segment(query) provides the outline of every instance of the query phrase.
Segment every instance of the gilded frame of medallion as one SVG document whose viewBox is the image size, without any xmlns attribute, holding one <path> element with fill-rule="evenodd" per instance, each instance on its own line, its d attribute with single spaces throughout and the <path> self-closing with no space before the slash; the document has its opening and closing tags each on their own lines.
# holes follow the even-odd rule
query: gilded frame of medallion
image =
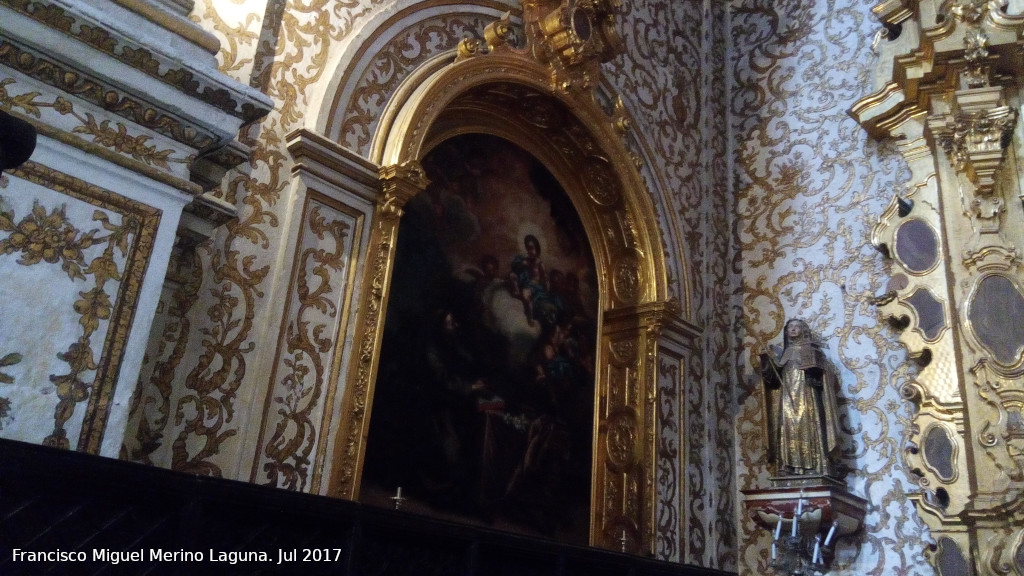
<svg viewBox="0 0 1024 576">
<path fill-rule="evenodd" d="M 985 280 L 992 278 L 1000 278 L 1007 281 L 1016 290 L 1018 295 L 1024 297 L 1024 287 L 1019 280 L 1010 274 L 1010 268 L 999 265 L 988 267 L 977 277 L 966 296 L 964 301 L 962 319 L 966 328 L 963 332 L 967 337 L 970 345 L 979 351 L 983 351 L 985 356 L 991 359 L 996 366 L 991 366 L 999 376 L 1006 378 L 1019 378 L 1024 376 L 1024 348 L 1019 348 L 1014 362 L 1010 364 L 1003 364 L 979 336 L 971 316 L 974 306 L 982 303 L 977 301 L 978 292 Z"/>
<path fill-rule="evenodd" d="M 935 223 L 929 221 L 927 217 L 915 215 L 907 215 L 892 232 L 892 245 L 891 249 L 893 258 L 897 260 L 908 274 L 918 277 L 924 277 L 936 271 L 942 261 L 943 254 L 939 242 L 940 235 Z M 931 263 L 928 267 L 919 269 L 912 268 L 906 261 L 905 257 L 900 255 L 899 244 L 900 232 L 912 222 L 918 222 L 927 227 L 933 236 L 935 243 L 935 253 Z"/>
<path fill-rule="evenodd" d="M 956 425 L 940 420 L 936 420 L 931 422 L 925 427 L 920 436 L 925 439 L 927 445 L 927 439 L 933 430 L 941 430 L 946 436 L 951 445 L 949 460 L 952 470 L 948 477 L 939 470 L 936 465 L 928 455 L 928 451 L 926 445 L 920 449 L 923 456 L 922 460 L 931 473 L 943 483 L 947 485 L 955 485 L 960 476 L 959 457 L 960 449 L 954 439 L 961 435 L 956 429 Z"/>
<path fill-rule="evenodd" d="M 364 339 L 356 344 L 328 491 L 329 495 L 358 500 L 362 465 L 398 225 L 404 203 L 427 185 L 418 161 L 439 142 L 459 134 L 483 133 L 504 138 L 533 154 L 565 188 L 584 225 L 597 264 L 600 289 L 592 484 L 591 545 L 651 555 L 657 535 L 655 504 L 657 365 L 657 339 L 663 326 L 680 316 L 680 303 L 667 300 L 668 284 L 660 233 L 651 200 L 633 158 L 622 143 L 619 119 L 600 106 L 590 92 L 551 90 L 551 70 L 526 52 L 505 47 L 475 56 L 428 61 L 399 87 L 381 117 L 370 160 L 381 166 L 383 196 L 378 202 L 364 280 L 365 288 L 357 331 Z M 544 122 L 530 121 L 507 106 L 508 100 L 532 100 L 561 114 L 567 123 L 555 128 L 557 138 L 545 132 Z M 613 342 L 631 341 L 636 357 L 622 378 L 604 367 Z M 623 436 L 620 430 L 611 434 L 612 416 L 629 412 L 635 416 L 635 433 Z M 624 464 L 608 454 L 636 454 Z"/>
</svg>

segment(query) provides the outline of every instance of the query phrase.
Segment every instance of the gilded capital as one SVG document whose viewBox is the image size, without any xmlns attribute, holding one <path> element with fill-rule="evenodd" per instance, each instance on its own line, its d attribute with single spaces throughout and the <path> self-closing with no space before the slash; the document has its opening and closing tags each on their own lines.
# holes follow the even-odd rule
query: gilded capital
<svg viewBox="0 0 1024 576">
<path fill-rule="evenodd" d="M 958 170 L 964 172 L 975 186 L 979 196 L 987 196 L 991 194 L 995 185 L 995 176 L 1002 164 L 1016 124 L 1018 114 L 1016 110 L 1004 105 L 995 105 L 968 109 L 961 108 L 951 113 L 930 116 L 927 121 L 928 128 L 935 140 L 946 152 Z"/>
<path fill-rule="evenodd" d="M 378 201 L 378 207 L 385 217 L 401 217 L 402 207 L 414 196 L 428 186 L 429 180 L 418 161 L 408 161 L 401 164 L 381 167 L 379 172 L 382 190 L 382 196 Z"/>
</svg>

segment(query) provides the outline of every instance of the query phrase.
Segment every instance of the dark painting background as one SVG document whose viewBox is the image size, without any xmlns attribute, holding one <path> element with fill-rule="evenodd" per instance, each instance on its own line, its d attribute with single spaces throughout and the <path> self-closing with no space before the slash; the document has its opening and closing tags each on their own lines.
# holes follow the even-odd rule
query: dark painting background
<svg viewBox="0 0 1024 576">
<path fill-rule="evenodd" d="M 444 142 L 425 157 L 422 163 L 432 184 L 407 204 L 400 228 L 368 438 L 361 501 L 390 506 L 389 498 L 402 486 L 406 510 L 584 544 L 588 540 L 597 294 L 594 261 L 579 218 L 560 185 L 536 159 L 505 140 L 483 135 L 464 135 Z"/>
</svg>

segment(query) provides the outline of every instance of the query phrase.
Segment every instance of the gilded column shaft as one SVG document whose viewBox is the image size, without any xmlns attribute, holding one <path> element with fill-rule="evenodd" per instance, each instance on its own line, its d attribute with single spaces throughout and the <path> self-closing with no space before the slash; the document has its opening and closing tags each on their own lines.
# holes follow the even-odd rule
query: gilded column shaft
<svg viewBox="0 0 1024 576">
<path fill-rule="evenodd" d="M 657 508 L 656 487 L 659 429 L 658 403 L 659 391 L 658 372 L 660 348 L 659 342 L 667 326 L 677 322 L 680 312 L 679 302 L 672 300 L 619 309 L 607 313 L 601 337 L 601 364 L 607 376 L 599 380 L 598 426 L 595 441 L 594 491 L 595 499 L 592 541 L 599 546 L 630 552 L 654 555 L 660 532 L 656 520 Z"/>
<path fill-rule="evenodd" d="M 359 491 L 358 480 L 361 476 L 366 437 L 369 426 L 367 407 L 371 404 L 379 357 L 376 352 L 380 347 L 383 331 L 397 239 L 398 228 L 404 204 L 428 185 L 427 178 L 418 163 L 408 162 L 400 165 L 385 166 L 380 169 L 381 195 L 374 212 L 369 254 L 365 271 L 363 303 L 358 315 L 356 334 L 362 335 L 354 351 L 355 356 L 349 376 L 350 386 L 346 392 L 341 425 L 342 434 L 335 446 L 335 467 L 329 489 L 329 495 L 352 500 L 358 499 Z"/>
</svg>

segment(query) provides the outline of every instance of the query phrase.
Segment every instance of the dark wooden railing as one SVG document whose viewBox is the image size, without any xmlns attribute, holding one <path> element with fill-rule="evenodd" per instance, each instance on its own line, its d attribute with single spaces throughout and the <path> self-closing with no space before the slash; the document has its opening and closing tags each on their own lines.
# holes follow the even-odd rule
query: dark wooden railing
<svg viewBox="0 0 1024 576">
<path fill-rule="evenodd" d="M 662 576 L 726 576 L 724 572 L 675 564 L 434 520 L 416 515 L 222 479 L 195 476 L 100 457 L 0 439 L 0 575 L 82 574 L 189 575 L 193 574 L 407 576 Z M 290 556 L 278 564 L 282 551 Z"/>
</svg>

